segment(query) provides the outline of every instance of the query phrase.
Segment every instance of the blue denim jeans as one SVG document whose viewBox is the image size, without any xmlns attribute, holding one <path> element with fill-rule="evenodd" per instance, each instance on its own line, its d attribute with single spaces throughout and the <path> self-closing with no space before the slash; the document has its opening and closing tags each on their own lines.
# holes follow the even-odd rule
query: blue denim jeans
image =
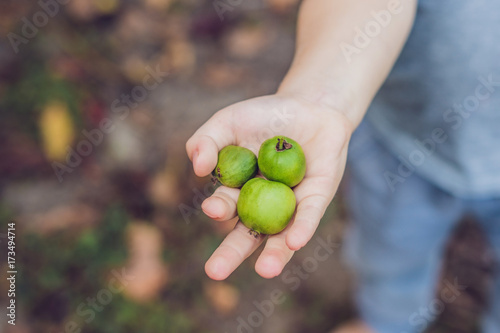
<svg viewBox="0 0 500 333">
<path fill-rule="evenodd" d="M 409 333 L 422 332 L 430 323 L 437 307 L 453 301 L 453 295 L 458 296 L 463 288 L 460 281 L 448 281 L 450 287 L 446 300 L 436 303 L 435 290 L 442 263 L 445 244 L 452 230 L 465 214 L 476 215 L 496 252 L 496 257 L 500 258 L 500 198 L 462 199 L 453 196 L 418 175 L 418 170 L 391 189 L 384 175 L 387 170 L 396 170 L 401 162 L 381 144 L 370 124 L 364 121 L 354 134 L 351 141 L 346 178 L 348 206 L 353 221 L 345 242 L 345 257 L 356 274 L 358 285 L 356 299 L 362 318 L 378 333 Z M 492 297 L 491 308 L 484 321 L 483 333 L 500 333 L 500 277 L 496 276 Z"/>
</svg>

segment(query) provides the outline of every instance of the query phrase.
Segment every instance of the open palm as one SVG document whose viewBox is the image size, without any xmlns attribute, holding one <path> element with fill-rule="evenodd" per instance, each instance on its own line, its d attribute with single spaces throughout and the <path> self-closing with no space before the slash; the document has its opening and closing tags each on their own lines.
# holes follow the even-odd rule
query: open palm
<svg viewBox="0 0 500 333">
<path fill-rule="evenodd" d="M 201 177 L 209 175 L 216 166 L 218 151 L 228 145 L 236 145 L 248 148 L 257 154 L 260 146 L 264 140 L 277 135 L 288 136 L 301 144 L 306 157 L 307 169 L 305 177 L 301 183 L 293 189 L 297 199 L 297 211 L 293 220 L 286 229 L 279 233 L 268 237 L 265 247 L 257 261 L 255 269 L 262 277 L 271 278 L 279 275 L 296 250 L 304 246 L 312 237 L 327 207 L 336 191 L 344 170 L 351 125 L 342 113 L 320 104 L 285 96 L 272 95 L 252 99 L 232 105 L 216 113 L 188 140 L 186 147 L 188 155 L 193 163 L 195 174 Z M 205 269 L 209 277 L 216 280 L 224 280 L 265 240 L 265 236 L 255 238 L 243 224 L 238 223 L 206 263 Z M 203 202 L 202 209 L 208 216 L 218 221 L 225 221 L 233 218 L 237 215 L 236 208 L 239 190 L 222 186 L 216 190 L 214 194 Z"/>
</svg>

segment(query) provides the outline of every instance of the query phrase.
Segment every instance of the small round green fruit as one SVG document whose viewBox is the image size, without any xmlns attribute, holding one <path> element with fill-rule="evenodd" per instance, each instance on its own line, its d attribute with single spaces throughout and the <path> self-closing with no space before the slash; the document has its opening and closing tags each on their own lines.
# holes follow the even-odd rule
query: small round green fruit
<svg viewBox="0 0 500 333">
<path fill-rule="evenodd" d="M 304 177 L 306 172 L 306 161 L 304 153 L 301 147 L 296 141 L 284 136 L 277 136 L 267 140 L 261 145 L 258 156 L 258 166 L 261 172 L 267 179 L 280 182 L 291 187 L 293 187 L 300 183 Z"/>
<path fill-rule="evenodd" d="M 244 185 L 247 181 L 255 176 L 258 170 L 257 162 L 257 158 L 253 152 L 246 148 L 238 146 L 231 145 L 223 148 L 218 155 L 218 162 L 211 175 L 223 185 L 234 188 L 238 188 Z"/>
<path fill-rule="evenodd" d="M 256 234 L 275 234 L 281 232 L 289 223 L 294 213 L 296 206 L 296 200 L 294 192 L 287 186 L 281 183 L 259 178 L 254 178 L 247 182 L 242 188 L 240 192 L 237 204 L 237 210 L 239 218 L 243 224 Z"/>
</svg>

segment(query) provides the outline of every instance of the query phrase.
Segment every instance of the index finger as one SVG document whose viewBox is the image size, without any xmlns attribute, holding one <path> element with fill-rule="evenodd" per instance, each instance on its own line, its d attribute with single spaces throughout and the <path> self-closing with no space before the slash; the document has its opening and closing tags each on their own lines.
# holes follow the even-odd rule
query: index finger
<svg viewBox="0 0 500 333">
<path fill-rule="evenodd" d="M 186 143 L 186 149 L 188 156 L 192 162 L 194 171 L 197 176 L 202 177 L 209 175 L 213 170 L 217 163 L 218 152 L 224 147 L 235 143 L 235 139 L 231 125 L 226 113 L 220 111 L 212 116 L 205 124 L 200 127 Z"/>
<path fill-rule="evenodd" d="M 220 245 L 215 251 L 206 263 L 205 270 L 209 277 L 215 280 L 224 280 L 249 256 L 254 252 L 265 239 L 265 235 L 259 235 L 256 237 L 249 233 L 249 229 L 240 222 L 238 222 L 233 231 L 231 231 Z"/>
</svg>

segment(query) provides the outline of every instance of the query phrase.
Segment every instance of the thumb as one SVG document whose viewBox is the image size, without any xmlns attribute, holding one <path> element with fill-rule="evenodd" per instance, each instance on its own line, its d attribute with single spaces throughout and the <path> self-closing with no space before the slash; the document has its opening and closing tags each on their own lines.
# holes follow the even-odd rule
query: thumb
<svg viewBox="0 0 500 333">
<path fill-rule="evenodd" d="M 224 114 L 218 112 L 193 134 L 193 136 L 186 142 L 186 149 L 188 156 L 192 162 L 194 171 L 197 176 L 202 177 L 209 175 L 216 166 L 218 158 L 218 152 L 223 148 L 228 145 L 234 144 L 235 140 L 232 129 Z"/>
</svg>

